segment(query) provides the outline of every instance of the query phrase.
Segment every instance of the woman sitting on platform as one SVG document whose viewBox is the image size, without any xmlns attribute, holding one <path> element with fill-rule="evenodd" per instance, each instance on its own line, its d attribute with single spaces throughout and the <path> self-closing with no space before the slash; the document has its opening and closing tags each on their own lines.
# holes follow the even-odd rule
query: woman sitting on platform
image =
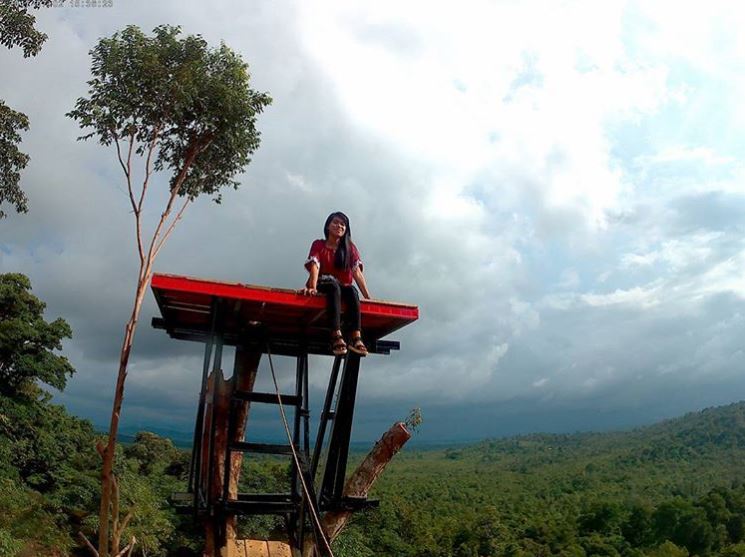
<svg viewBox="0 0 745 557">
<path fill-rule="evenodd" d="M 339 211 L 328 216 L 324 226 L 324 239 L 315 240 L 312 244 L 305 266 L 310 275 L 301 293 L 312 296 L 319 291 L 327 295 L 327 309 L 331 330 L 331 347 L 334 355 L 343 355 L 347 353 L 347 348 L 362 356 L 367 355 L 367 349 L 361 338 L 360 302 L 357 291 L 352 283 L 354 279 L 365 298 L 370 298 L 363 273 L 363 267 L 358 250 L 352 241 L 348 217 Z M 346 303 L 347 309 L 345 316 L 350 329 L 349 344 L 345 343 L 341 330 L 341 304 L 342 300 Z"/>
</svg>

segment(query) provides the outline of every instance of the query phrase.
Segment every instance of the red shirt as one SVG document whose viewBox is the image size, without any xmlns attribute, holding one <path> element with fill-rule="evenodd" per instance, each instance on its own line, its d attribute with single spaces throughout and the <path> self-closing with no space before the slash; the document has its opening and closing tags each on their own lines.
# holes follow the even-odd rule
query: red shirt
<svg viewBox="0 0 745 557">
<path fill-rule="evenodd" d="M 341 285 L 348 286 L 352 284 L 353 278 L 353 273 L 358 267 L 362 268 L 363 265 L 358 251 L 355 245 L 351 243 L 351 253 L 347 254 L 351 264 L 347 269 L 340 269 L 334 266 L 334 260 L 336 249 L 327 247 L 325 239 L 318 239 L 313 242 L 310 248 L 308 258 L 305 263 L 305 268 L 309 270 L 314 263 L 319 266 L 319 276 L 329 275 L 335 277 Z"/>
</svg>

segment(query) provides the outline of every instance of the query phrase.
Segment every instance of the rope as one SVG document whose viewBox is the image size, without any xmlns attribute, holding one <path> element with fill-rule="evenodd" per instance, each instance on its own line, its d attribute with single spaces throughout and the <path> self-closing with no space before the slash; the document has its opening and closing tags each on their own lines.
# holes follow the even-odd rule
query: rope
<svg viewBox="0 0 745 557">
<path fill-rule="evenodd" d="M 315 507 L 315 502 L 311 497 L 304 476 L 301 472 L 301 465 L 294 444 L 282 402 L 279 388 L 273 364 L 269 343 L 267 341 L 267 352 L 273 381 L 278 400 L 278 403 L 283 424 L 288 438 L 293 457 L 300 481 L 314 521 L 317 527 L 317 530 L 330 557 L 334 557 L 333 553 L 322 526 Z M 301 552 L 305 549 L 301 547 Z"/>
</svg>

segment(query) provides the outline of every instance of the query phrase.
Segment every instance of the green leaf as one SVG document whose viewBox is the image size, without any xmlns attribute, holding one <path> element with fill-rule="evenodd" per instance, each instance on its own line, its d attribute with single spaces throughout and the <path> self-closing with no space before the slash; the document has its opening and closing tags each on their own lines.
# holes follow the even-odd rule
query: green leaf
<svg viewBox="0 0 745 557">
<path fill-rule="evenodd" d="M 25 275 L 12 273 L 0 274 L 0 394 L 16 397 L 26 395 L 35 399 L 39 394 L 34 388 L 37 380 L 60 390 L 64 390 L 67 378 L 74 373 L 74 369 L 66 357 L 53 353 L 61 348 L 62 339 L 72 337 L 71 327 L 61 317 L 49 323 L 42 317 L 46 304 L 30 293 L 31 287 L 30 280 Z"/>
<path fill-rule="evenodd" d="M 29 13 L 29 9 L 38 9 L 44 6 L 52 6 L 52 0 L 3 0 L 0 4 L 0 44 L 9 48 L 17 46 L 23 49 L 24 57 L 35 56 L 40 51 L 43 44 L 47 40 L 47 35 L 39 31 L 34 27 L 35 17 Z"/>
<path fill-rule="evenodd" d="M 24 213 L 28 210 L 28 199 L 20 187 L 20 172 L 27 166 L 29 159 L 28 155 L 19 151 L 18 144 L 21 140 L 20 131 L 28 130 L 28 119 L 24 114 L 12 110 L 0 100 L 0 204 L 7 202 L 14 206 L 17 212 Z M 7 215 L 0 208 L 0 219 Z"/>
</svg>

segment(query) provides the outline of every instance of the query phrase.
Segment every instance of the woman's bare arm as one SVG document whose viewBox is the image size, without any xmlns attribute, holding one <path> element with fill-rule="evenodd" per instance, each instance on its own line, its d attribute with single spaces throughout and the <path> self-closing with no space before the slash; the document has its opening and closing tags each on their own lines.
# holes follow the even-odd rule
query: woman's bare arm
<svg viewBox="0 0 745 557">
<path fill-rule="evenodd" d="M 316 263 L 311 263 L 309 271 L 309 277 L 304 288 L 302 289 L 302 293 L 306 295 L 313 295 L 317 293 L 317 284 L 319 273 L 319 267 Z"/>
<path fill-rule="evenodd" d="M 365 299 L 370 299 L 371 297 L 368 291 L 364 275 L 360 266 L 358 266 L 353 272 L 353 277 L 359 288 Z"/>
</svg>

